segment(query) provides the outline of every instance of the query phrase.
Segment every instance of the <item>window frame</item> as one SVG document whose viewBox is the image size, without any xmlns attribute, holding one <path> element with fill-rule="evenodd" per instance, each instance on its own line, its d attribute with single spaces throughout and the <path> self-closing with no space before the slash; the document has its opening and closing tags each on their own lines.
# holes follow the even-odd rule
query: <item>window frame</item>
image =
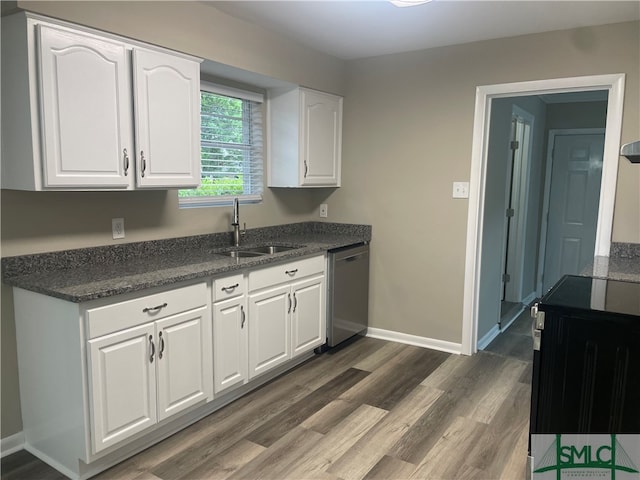
<svg viewBox="0 0 640 480">
<path fill-rule="evenodd" d="M 257 193 L 237 195 L 201 196 L 182 197 L 178 195 L 179 208 L 196 208 L 205 207 L 228 206 L 232 205 L 235 198 L 238 198 L 240 203 L 245 204 L 261 203 L 263 198 L 263 194 L 265 182 L 265 148 L 264 141 L 261 139 L 261 155 L 260 162 L 262 163 L 261 184 L 261 192 Z M 200 81 L 200 91 L 258 103 L 263 106 L 259 113 L 261 118 L 259 120 L 263 138 L 265 135 L 265 127 L 264 129 L 265 115 L 264 109 L 265 101 L 265 94 L 253 91 L 236 88 L 204 80 Z M 256 120 L 250 119 L 246 121 L 243 117 L 243 128 L 255 128 L 252 123 Z M 243 161 L 243 168 L 247 168 L 247 161 Z M 202 138 L 200 138 L 200 145 L 202 145 Z M 202 155 L 200 165 L 202 166 Z M 179 189 L 182 190 L 192 190 L 190 189 Z"/>
</svg>

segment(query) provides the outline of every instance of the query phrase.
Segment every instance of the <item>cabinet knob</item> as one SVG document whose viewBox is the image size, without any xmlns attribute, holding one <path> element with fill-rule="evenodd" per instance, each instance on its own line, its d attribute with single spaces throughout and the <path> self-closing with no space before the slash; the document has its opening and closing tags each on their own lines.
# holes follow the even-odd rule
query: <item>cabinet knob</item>
<svg viewBox="0 0 640 480">
<path fill-rule="evenodd" d="M 294 291 L 293 297 L 294 301 L 293 308 L 293 312 L 295 313 L 297 306 L 297 298 L 295 293 Z"/>
<path fill-rule="evenodd" d="M 289 292 L 288 297 L 288 309 L 287 313 L 291 313 L 292 302 L 291 298 L 291 294 Z"/>
<path fill-rule="evenodd" d="M 128 175 L 129 163 L 129 158 L 128 153 L 126 147 L 124 150 L 123 148 L 123 152 L 124 172 L 124 176 L 126 176 Z"/>
<path fill-rule="evenodd" d="M 141 177 L 143 177 L 145 176 L 146 164 L 146 160 L 144 156 L 144 152 L 141 150 L 140 154 L 141 162 Z"/>
<path fill-rule="evenodd" d="M 243 305 L 242 307 L 241 305 L 241 329 L 243 329 L 245 324 L 246 318 L 246 316 Z"/>
<path fill-rule="evenodd" d="M 294 270 L 289 270 L 285 271 L 285 274 L 292 276 L 296 274 L 298 270 L 299 269 L 292 269 Z"/>
<path fill-rule="evenodd" d="M 154 307 L 146 307 L 141 311 L 144 313 L 152 313 L 160 310 L 168 306 L 169 305 L 165 302 L 164 304 L 158 305 Z"/>
<path fill-rule="evenodd" d="M 308 177 L 307 176 L 308 170 L 308 165 L 306 160 L 304 160 L 304 178 Z"/>
<path fill-rule="evenodd" d="M 239 285 L 239 283 L 236 283 L 236 284 L 226 287 L 222 287 L 221 290 L 227 293 L 233 292 Z"/>
<path fill-rule="evenodd" d="M 160 349 L 158 354 L 158 358 L 161 359 L 162 359 L 165 346 L 164 337 L 163 339 L 162 332 L 159 332 Z"/>
<path fill-rule="evenodd" d="M 149 359 L 150 363 L 153 363 L 153 361 L 155 353 L 155 346 L 153 342 L 153 336 L 151 335 L 149 335 L 149 340 L 151 351 Z"/>
</svg>

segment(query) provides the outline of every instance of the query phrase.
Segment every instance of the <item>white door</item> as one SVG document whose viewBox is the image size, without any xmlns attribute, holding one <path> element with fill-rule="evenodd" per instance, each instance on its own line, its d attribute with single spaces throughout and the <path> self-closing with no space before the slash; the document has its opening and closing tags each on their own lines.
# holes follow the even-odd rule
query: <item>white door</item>
<svg viewBox="0 0 640 480">
<path fill-rule="evenodd" d="M 246 381 L 248 376 L 247 337 L 248 328 L 245 301 L 245 295 L 234 298 L 217 302 L 213 306 L 214 380 L 214 390 L 216 394 L 228 388 L 241 385 Z"/>
<path fill-rule="evenodd" d="M 158 398 L 158 421 L 162 420 L 206 399 L 207 395 L 206 363 L 212 361 L 206 354 L 204 343 L 209 340 L 204 337 L 207 308 L 203 307 L 198 309 L 163 319 L 156 322 L 157 340 L 157 366 L 158 378 L 157 382 Z"/>
<path fill-rule="evenodd" d="M 39 43 L 42 144 L 44 186 L 49 187 L 70 187 L 81 188 L 102 187 L 125 188 L 133 184 L 131 178 L 133 153 L 131 109 L 131 93 L 127 52 L 123 45 L 86 34 L 75 33 L 38 24 L 37 36 Z"/>
<path fill-rule="evenodd" d="M 136 130 L 137 183 L 139 187 L 197 187 L 200 183 L 200 87 L 198 62 L 158 52 L 135 49 L 133 54 Z"/>
<path fill-rule="evenodd" d="M 292 357 L 303 353 L 323 344 L 326 340 L 325 301 L 325 281 L 324 276 L 320 276 L 292 284 L 292 295 L 293 303 L 291 315 Z"/>
<path fill-rule="evenodd" d="M 543 283 L 544 294 L 565 274 L 579 274 L 588 263 L 593 262 L 600 192 L 604 143 L 604 134 L 568 134 L 555 136 L 552 165 L 548 220 Z"/>
<path fill-rule="evenodd" d="M 289 317 L 293 304 L 289 284 L 257 293 L 250 293 L 249 299 L 249 378 L 252 378 L 273 368 L 285 362 L 291 357 L 290 350 L 290 324 Z"/>
<path fill-rule="evenodd" d="M 301 185 L 309 185 L 340 186 L 342 117 L 342 98 L 319 92 L 302 89 L 301 94 L 302 121 L 301 140 L 300 144 L 302 161 L 300 168 Z"/>
<path fill-rule="evenodd" d="M 156 420 L 156 397 L 154 324 L 144 325 L 94 339 L 89 341 L 89 360 L 92 443 L 94 454 L 119 442 L 155 424 Z"/>
</svg>

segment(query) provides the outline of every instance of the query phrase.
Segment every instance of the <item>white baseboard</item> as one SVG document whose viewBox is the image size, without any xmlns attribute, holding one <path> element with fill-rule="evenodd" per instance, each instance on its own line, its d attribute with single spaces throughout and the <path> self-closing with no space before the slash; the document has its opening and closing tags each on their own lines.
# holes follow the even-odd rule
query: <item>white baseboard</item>
<svg viewBox="0 0 640 480">
<path fill-rule="evenodd" d="M 437 350 L 449 353 L 460 354 L 462 350 L 462 344 L 424 337 L 376 328 L 369 327 L 367 330 L 366 336 L 379 339 Z"/>
<path fill-rule="evenodd" d="M 0 439 L 0 458 L 2 458 L 23 449 L 25 441 L 23 432 L 22 431 L 7 437 Z"/>
<path fill-rule="evenodd" d="M 537 297 L 538 296 L 536 291 L 533 291 L 526 297 L 522 300 L 522 303 L 526 306 L 528 306 L 532 304 Z"/>
<path fill-rule="evenodd" d="M 477 347 L 478 350 L 484 350 L 500 333 L 500 329 L 498 324 L 495 324 L 490 331 L 485 334 L 482 338 L 478 340 Z"/>
</svg>

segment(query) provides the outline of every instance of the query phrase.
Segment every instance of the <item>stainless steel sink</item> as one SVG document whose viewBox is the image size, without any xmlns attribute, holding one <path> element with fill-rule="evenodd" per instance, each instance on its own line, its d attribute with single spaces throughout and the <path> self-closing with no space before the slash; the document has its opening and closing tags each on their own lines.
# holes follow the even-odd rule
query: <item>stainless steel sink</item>
<svg viewBox="0 0 640 480">
<path fill-rule="evenodd" d="M 273 254 L 291 250 L 301 247 L 294 246 L 274 245 L 266 245 L 262 246 L 248 248 L 242 250 L 245 251 L 254 252 L 264 254 Z"/>
<path fill-rule="evenodd" d="M 254 257 L 273 254 L 287 251 L 299 248 L 302 246 L 288 246 L 282 245 L 270 244 L 268 245 L 250 247 L 240 247 L 232 250 L 216 252 L 216 254 L 228 256 L 234 258 L 239 258 Z"/>
<path fill-rule="evenodd" d="M 264 255 L 264 253 L 250 251 L 240 250 L 232 250 L 230 251 L 216 252 L 217 254 L 222 255 L 228 256 L 234 258 L 255 257 Z"/>
</svg>

